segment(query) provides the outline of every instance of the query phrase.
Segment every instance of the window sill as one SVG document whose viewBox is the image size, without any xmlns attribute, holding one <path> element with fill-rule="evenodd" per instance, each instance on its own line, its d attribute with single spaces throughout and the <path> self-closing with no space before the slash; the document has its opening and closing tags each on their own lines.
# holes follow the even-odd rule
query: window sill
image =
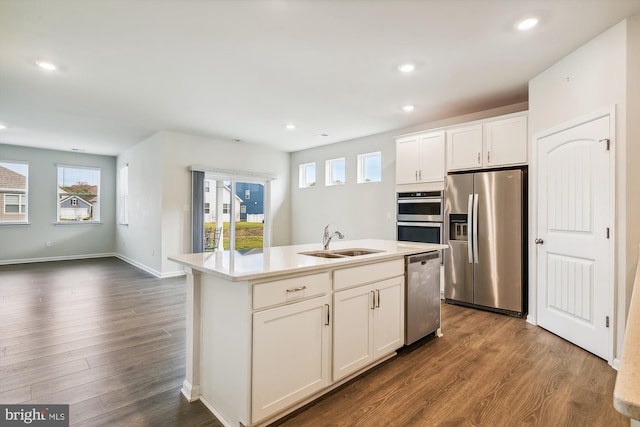
<svg viewBox="0 0 640 427">
<path fill-rule="evenodd" d="M 70 222 L 55 222 L 54 225 L 59 226 L 71 226 L 90 225 L 102 225 L 102 221 L 76 221 L 78 222 L 72 221 L 68 221 Z"/>
<path fill-rule="evenodd" d="M 30 226 L 30 223 L 28 222 L 0 222 L 0 226 Z"/>
</svg>

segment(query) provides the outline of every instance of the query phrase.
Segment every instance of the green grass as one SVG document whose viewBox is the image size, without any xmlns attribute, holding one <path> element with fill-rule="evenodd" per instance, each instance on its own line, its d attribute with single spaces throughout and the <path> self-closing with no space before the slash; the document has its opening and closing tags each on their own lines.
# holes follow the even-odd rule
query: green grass
<svg viewBox="0 0 640 427">
<path fill-rule="evenodd" d="M 259 248 L 263 248 L 263 232 L 264 224 L 260 222 L 238 222 L 235 224 L 236 234 L 236 250 L 241 250 Z M 225 222 L 223 225 L 223 248 L 228 251 L 229 248 L 229 222 Z M 215 222 L 205 223 L 205 231 L 212 233 L 216 226 Z"/>
</svg>

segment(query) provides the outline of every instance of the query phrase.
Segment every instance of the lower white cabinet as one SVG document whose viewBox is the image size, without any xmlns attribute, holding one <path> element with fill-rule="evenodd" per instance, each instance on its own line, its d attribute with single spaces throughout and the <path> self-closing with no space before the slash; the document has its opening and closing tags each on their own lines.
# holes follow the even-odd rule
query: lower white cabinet
<svg viewBox="0 0 640 427">
<path fill-rule="evenodd" d="M 402 347 L 404 343 L 404 276 L 400 276 L 378 282 L 334 293 L 333 366 L 333 381 L 339 380 L 365 367 L 374 361 Z"/>
<path fill-rule="evenodd" d="M 330 384 L 330 347 L 331 299 L 329 295 L 319 297 L 253 313 L 253 346 L 252 369 L 252 413 L 251 420 L 255 422 L 265 418 L 321 390 Z"/>
</svg>

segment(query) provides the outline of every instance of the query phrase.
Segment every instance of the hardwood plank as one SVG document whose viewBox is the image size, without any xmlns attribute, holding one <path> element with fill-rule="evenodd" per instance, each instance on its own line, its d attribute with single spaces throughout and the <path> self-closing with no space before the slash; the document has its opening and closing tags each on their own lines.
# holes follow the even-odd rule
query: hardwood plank
<svg viewBox="0 0 640 427">
<path fill-rule="evenodd" d="M 221 425 L 201 403 L 188 403 L 179 393 L 185 370 L 185 278 L 157 279 L 117 259 L 107 258 L 0 267 L 0 402 L 71 403 L 72 426 L 217 426 Z M 403 349 L 397 356 L 275 424 L 287 426 L 551 426 L 628 426 L 629 420 L 613 410 L 612 399 L 615 371 L 600 359 L 523 320 L 467 308 L 444 304 L 442 318 L 443 338 L 428 337 L 416 345 Z"/>
</svg>

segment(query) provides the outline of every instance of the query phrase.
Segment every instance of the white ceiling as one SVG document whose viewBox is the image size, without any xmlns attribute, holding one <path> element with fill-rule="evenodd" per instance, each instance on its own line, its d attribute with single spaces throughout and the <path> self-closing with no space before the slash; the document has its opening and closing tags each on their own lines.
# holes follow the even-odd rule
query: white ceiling
<svg viewBox="0 0 640 427">
<path fill-rule="evenodd" d="M 288 152 L 406 127 L 443 118 L 527 100 L 527 81 L 567 54 L 631 14 L 640 13 L 640 0 L 224 0 L 0 0 L 0 122 L 8 127 L 0 132 L 1 143 L 65 150 L 80 149 L 90 153 L 115 155 L 162 129 L 222 139 L 264 144 Z M 541 25 L 526 34 L 513 29 L 515 20 L 531 13 L 542 18 Z M 60 65 L 56 72 L 44 72 L 33 63 L 44 58 Z M 410 75 L 400 75 L 396 66 L 405 61 L 414 61 L 419 67 Z M 404 104 L 415 104 L 415 111 L 407 114 L 400 109 Z M 285 129 L 286 123 L 296 123 L 295 131 Z"/>
</svg>

